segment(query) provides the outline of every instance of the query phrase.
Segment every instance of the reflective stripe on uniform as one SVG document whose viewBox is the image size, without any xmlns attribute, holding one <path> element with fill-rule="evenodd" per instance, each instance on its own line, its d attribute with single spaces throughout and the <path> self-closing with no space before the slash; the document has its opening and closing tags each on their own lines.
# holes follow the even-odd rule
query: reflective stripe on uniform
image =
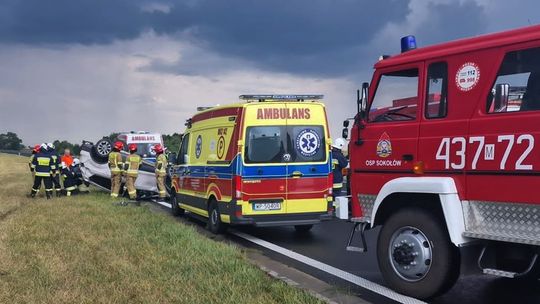
<svg viewBox="0 0 540 304">
<path fill-rule="evenodd" d="M 46 177 L 50 177 L 50 172 L 37 172 L 36 171 L 35 176 Z"/>
<path fill-rule="evenodd" d="M 333 186 L 333 188 L 339 188 L 343 187 L 343 183 L 334 183 Z"/>
</svg>

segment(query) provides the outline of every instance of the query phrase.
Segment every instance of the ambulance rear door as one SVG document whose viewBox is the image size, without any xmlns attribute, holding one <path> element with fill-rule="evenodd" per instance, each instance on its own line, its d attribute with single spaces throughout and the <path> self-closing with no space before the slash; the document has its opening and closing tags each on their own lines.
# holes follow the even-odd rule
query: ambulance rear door
<svg viewBox="0 0 540 304">
<path fill-rule="evenodd" d="M 263 102 L 247 106 L 244 118 L 244 144 L 242 174 L 242 215 L 276 215 L 286 213 L 287 209 L 286 202 L 286 188 L 287 166 L 286 160 L 287 138 L 287 128 L 286 121 L 281 114 L 280 110 L 285 109 L 286 105 L 282 102 Z"/>
<path fill-rule="evenodd" d="M 329 186 L 333 182 L 329 180 L 330 171 L 329 138 L 324 107 L 320 104 L 298 102 L 298 103 L 287 103 L 287 153 L 286 157 L 287 165 L 287 213 L 301 213 L 326 212 L 328 207 L 327 199 Z"/>
</svg>

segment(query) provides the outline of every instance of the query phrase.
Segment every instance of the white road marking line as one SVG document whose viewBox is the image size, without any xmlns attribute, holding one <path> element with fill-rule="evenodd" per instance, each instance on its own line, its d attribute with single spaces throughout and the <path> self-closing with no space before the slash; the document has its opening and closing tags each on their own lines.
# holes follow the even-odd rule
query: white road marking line
<svg viewBox="0 0 540 304">
<path fill-rule="evenodd" d="M 230 229 L 230 232 L 235 235 L 249 241 L 278 253 L 302 263 L 320 270 L 349 282 L 398 302 L 406 304 L 425 304 L 427 303 L 414 298 L 402 295 L 388 288 L 355 275 L 334 267 L 295 252 L 245 233 L 240 232 Z"/>
<path fill-rule="evenodd" d="M 266 241 L 245 233 L 237 231 L 233 229 L 229 229 L 229 232 L 237 236 L 278 253 L 307 265 L 315 268 L 337 277 L 361 287 L 398 302 L 405 304 L 427 304 L 427 303 L 414 298 L 402 295 L 388 288 L 337 268 L 313 259 L 290 250 Z M 165 202 L 155 201 L 159 204 L 168 208 L 172 208 L 171 204 Z"/>
</svg>

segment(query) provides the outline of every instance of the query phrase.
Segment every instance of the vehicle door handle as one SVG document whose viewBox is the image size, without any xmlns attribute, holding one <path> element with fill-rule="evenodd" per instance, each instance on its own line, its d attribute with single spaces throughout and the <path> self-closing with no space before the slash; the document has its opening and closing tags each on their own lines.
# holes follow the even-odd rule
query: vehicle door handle
<svg viewBox="0 0 540 304">
<path fill-rule="evenodd" d="M 299 178 L 303 176 L 303 173 L 299 171 L 295 171 L 292 173 L 292 177 L 295 178 Z"/>
<path fill-rule="evenodd" d="M 414 156 L 411 154 L 404 154 L 403 156 L 402 154 L 402 159 L 405 161 L 412 161 L 414 160 Z"/>
</svg>

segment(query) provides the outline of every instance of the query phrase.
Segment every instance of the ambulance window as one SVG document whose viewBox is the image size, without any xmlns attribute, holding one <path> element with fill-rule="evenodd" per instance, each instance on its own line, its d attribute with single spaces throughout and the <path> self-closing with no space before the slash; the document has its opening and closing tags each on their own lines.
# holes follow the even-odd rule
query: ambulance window
<svg viewBox="0 0 540 304">
<path fill-rule="evenodd" d="M 404 121 L 416 119 L 416 115 L 418 103 L 418 69 L 411 69 L 384 74 L 380 78 L 374 98 L 370 108 L 369 117 L 370 122 Z"/>
<path fill-rule="evenodd" d="M 259 126 L 255 127 L 248 127 L 247 130 L 245 149 L 245 163 L 278 163 L 282 162 L 286 147 L 285 139 L 286 130 L 284 126 Z"/>
<path fill-rule="evenodd" d="M 500 113 L 524 111 L 540 110 L 540 48 L 530 49 L 510 52 L 506 54 L 497 74 L 497 78 L 488 95 L 487 102 L 487 113 Z"/>
<path fill-rule="evenodd" d="M 318 162 L 326 160 L 326 154 L 324 134 L 324 130 L 322 126 L 298 126 L 288 126 L 287 138 L 288 144 L 288 151 L 291 156 L 290 162 Z"/>
<path fill-rule="evenodd" d="M 186 164 L 189 153 L 189 140 L 190 134 L 185 134 L 182 139 L 181 147 L 177 157 L 177 164 Z"/>
<path fill-rule="evenodd" d="M 427 91 L 425 105 L 425 118 L 441 118 L 446 116 L 447 112 L 447 98 L 448 68 L 446 62 L 431 63 L 428 68 Z"/>
</svg>

